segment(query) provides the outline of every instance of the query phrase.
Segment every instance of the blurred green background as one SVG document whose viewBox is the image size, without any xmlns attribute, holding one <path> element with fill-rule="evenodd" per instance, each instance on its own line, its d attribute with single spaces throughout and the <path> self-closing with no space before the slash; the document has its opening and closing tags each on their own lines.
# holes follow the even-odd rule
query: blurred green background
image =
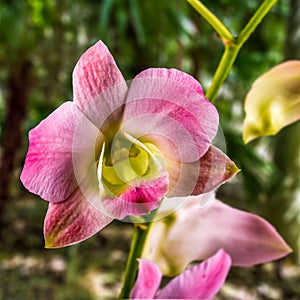
<svg viewBox="0 0 300 300">
<path fill-rule="evenodd" d="M 18 180 L 28 147 L 27 132 L 63 102 L 72 98 L 71 72 L 81 54 L 90 46 L 100 39 L 106 43 L 126 79 L 131 79 L 139 72 L 149 67 L 177 68 L 195 76 L 207 90 L 223 52 L 223 44 L 211 27 L 200 17 L 186 1 L 150 0 L 27 0 L 0 0 L 0 122 L 1 126 L 0 207 L 1 240 L 0 249 L 0 299 L 76 299 L 115 299 L 121 285 L 122 276 L 130 243 L 132 230 L 131 225 L 115 222 L 100 233 L 79 245 L 57 250 L 43 250 L 43 220 L 48 204 L 26 191 Z M 275 65 L 287 59 L 300 59 L 300 0 L 280 0 L 251 37 L 239 55 L 235 64 L 219 95 L 216 105 L 220 114 L 220 121 L 226 140 L 227 153 L 243 171 L 235 179 L 218 190 L 219 198 L 231 205 L 257 213 L 269 220 L 295 250 L 288 258 L 279 262 L 247 269 L 233 268 L 226 285 L 216 299 L 300 299 L 299 236 L 300 228 L 299 155 L 300 133 L 299 122 L 286 128 L 276 136 L 263 138 L 248 145 L 243 144 L 241 136 L 243 117 L 243 100 L 255 78 Z M 204 4 L 220 18 L 233 33 L 238 34 L 262 1 L 206 0 Z"/>
</svg>

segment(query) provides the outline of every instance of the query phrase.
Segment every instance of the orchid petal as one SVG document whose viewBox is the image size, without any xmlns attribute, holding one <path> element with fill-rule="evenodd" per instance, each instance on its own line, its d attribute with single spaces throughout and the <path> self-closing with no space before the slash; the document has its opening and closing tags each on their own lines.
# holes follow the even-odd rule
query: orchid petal
<svg viewBox="0 0 300 300">
<path fill-rule="evenodd" d="M 44 222 L 44 234 L 46 243 L 45 248 L 59 248 L 78 243 L 90 237 L 95 234 L 111 222 L 113 219 L 103 214 L 102 212 L 95 208 L 78 187 L 72 195 L 65 201 L 58 203 L 50 203 Z M 99 196 L 96 190 L 88 198 L 97 197 Z"/>
<path fill-rule="evenodd" d="M 263 136 L 274 135 L 279 132 L 282 128 L 300 119 L 300 60 L 294 60 L 292 61 L 288 61 L 278 65 L 262 75 L 256 80 L 246 97 L 245 104 L 246 120 L 245 118 L 243 133 L 243 138 L 246 143 L 258 137 Z"/>
<path fill-rule="evenodd" d="M 118 122 L 127 91 L 127 86 L 125 81 L 113 58 L 108 49 L 103 43 L 102 41 L 99 41 L 82 55 L 74 69 L 73 74 L 73 91 L 74 101 L 86 116 L 100 129 L 106 121 L 114 122 Z"/>
<path fill-rule="evenodd" d="M 261 263 L 265 263 L 282 257 L 288 254 L 291 250 L 272 225 L 260 217 L 228 206 L 217 200 L 210 205 L 201 210 L 198 204 L 202 197 L 190 197 L 181 208 L 176 213 L 161 221 L 154 223 L 151 229 L 147 243 L 147 248 L 143 256 L 156 262 L 164 274 L 169 275 L 173 275 L 182 272 L 190 261 L 205 259 L 209 257 L 219 249 L 223 248 L 232 258 L 233 265 L 242 266 L 249 266 Z M 164 240 L 162 244 L 157 238 L 158 229 L 163 232 L 159 238 Z"/>
<path fill-rule="evenodd" d="M 170 158 L 186 162 L 196 161 L 206 152 L 218 129 L 218 114 L 214 106 L 204 97 L 202 89 L 199 83 L 192 77 L 180 71 L 173 69 L 148 69 L 135 77 L 130 87 L 126 101 L 123 120 L 123 126 L 125 131 L 145 142 L 150 142 L 156 145 Z"/>
<path fill-rule="evenodd" d="M 235 164 L 219 149 L 211 145 L 206 153 L 201 157 L 199 161 L 191 163 L 179 163 L 173 160 L 166 160 L 167 164 L 167 168 L 170 178 L 170 185 L 168 197 L 179 197 L 191 195 L 197 195 L 209 192 L 215 189 L 236 175 L 239 170 Z"/>
<path fill-rule="evenodd" d="M 101 202 L 107 214 L 115 218 L 122 219 L 128 215 L 139 216 L 150 212 L 158 207 L 163 197 L 167 192 L 168 188 L 168 175 L 164 172 L 160 177 L 140 183 L 136 183 L 132 182 L 128 186 L 127 190 L 120 195 L 112 199 L 105 199 Z"/>
<path fill-rule="evenodd" d="M 133 288 L 130 295 L 130 299 L 153 299 L 160 285 L 161 280 L 162 276 L 161 272 L 156 264 L 152 262 L 145 259 L 139 259 L 139 269 L 137 279 Z"/>
<path fill-rule="evenodd" d="M 29 149 L 27 154 L 25 164 L 21 176 L 21 180 L 26 188 L 31 192 L 37 194 L 48 201 L 55 202 L 63 201 L 71 195 L 77 187 L 77 183 L 73 169 L 72 157 L 73 137 L 76 130 L 77 123 L 84 117 L 78 108 L 71 102 L 66 102 L 59 107 L 29 133 Z"/>
<path fill-rule="evenodd" d="M 219 250 L 216 254 L 205 261 L 192 267 L 170 281 L 168 285 L 161 290 L 156 297 L 159 299 L 211 299 L 220 290 L 224 283 L 229 270 L 231 266 L 231 260 L 229 255 L 222 250 Z"/>
</svg>

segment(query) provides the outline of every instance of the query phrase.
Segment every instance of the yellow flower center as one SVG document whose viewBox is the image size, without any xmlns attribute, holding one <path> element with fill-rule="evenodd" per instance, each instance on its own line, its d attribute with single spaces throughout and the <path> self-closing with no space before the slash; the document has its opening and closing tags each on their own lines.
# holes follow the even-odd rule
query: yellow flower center
<svg viewBox="0 0 300 300">
<path fill-rule="evenodd" d="M 153 153 L 150 149 L 153 149 L 150 144 L 145 144 L 125 133 L 118 133 L 110 143 L 103 143 L 102 149 L 98 164 L 98 178 L 101 191 L 107 196 L 112 195 L 112 196 L 119 195 L 132 183 L 139 182 L 156 178 L 162 168 L 162 161 L 161 156 Z"/>
</svg>

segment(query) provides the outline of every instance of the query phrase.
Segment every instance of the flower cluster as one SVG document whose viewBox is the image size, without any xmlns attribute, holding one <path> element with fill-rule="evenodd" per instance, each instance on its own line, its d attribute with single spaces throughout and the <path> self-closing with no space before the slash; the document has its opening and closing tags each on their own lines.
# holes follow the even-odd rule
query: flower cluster
<svg viewBox="0 0 300 300">
<path fill-rule="evenodd" d="M 211 298 L 223 284 L 231 264 L 245 266 L 268 261 L 281 257 L 289 252 L 289 248 L 270 224 L 258 217 L 229 207 L 214 199 L 213 191 L 236 174 L 239 169 L 224 153 L 211 144 L 218 130 L 218 113 L 214 106 L 205 98 L 201 85 L 190 75 L 175 69 L 148 69 L 137 75 L 130 84 L 125 81 L 107 47 L 100 41 L 85 52 L 79 60 L 73 72 L 73 100 L 63 104 L 31 131 L 29 135 L 29 149 L 21 176 L 21 180 L 26 188 L 50 202 L 45 220 L 44 231 L 47 248 L 63 247 L 85 240 L 99 231 L 115 219 L 127 221 L 158 221 L 153 223 L 145 248 L 136 283 L 131 293 L 131 298 Z M 159 290 L 162 274 L 174 276 L 180 274 L 165 287 Z M 186 266 L 192 261 L 207 260 L 185 271 Z M 200 210 L 198 204 L 212 202 L 210 206 Z"/>
</svg>

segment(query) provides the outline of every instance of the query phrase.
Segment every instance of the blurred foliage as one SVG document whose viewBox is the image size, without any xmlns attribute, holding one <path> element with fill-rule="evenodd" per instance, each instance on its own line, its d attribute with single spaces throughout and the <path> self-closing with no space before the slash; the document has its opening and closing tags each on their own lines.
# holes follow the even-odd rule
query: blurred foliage
<svg viewBox="0 0 300 300">
<path fill-rule="evenodd" d="M 222 43 L 204 20 L 184 1 L 173 2 L 156 0 L 140 1 L 135 0 L 69 1 L 13 0 L 15 1 L 2 1 L 1 9 L 0 50 L 1 110 L 0 121 L 2 125 L 5 115 L 5 107 L 4 100 L 8 92 L 7 83 L 10 73 L 16 71 L 18 62 L 26 57 L 33 64 L 32 79 L 33 85 L 30 91 L 28 116 L 25 125 L 25 132 L 36 124 L 66 99 L 72 99 L 71 84 L 71 72 L 78 58 L 88 46 L 101 39 L 108 45 L 120 68 L 128 80 L 133 77 L 140 71 L 149 67 L 175 67 L 190 73 L 201 81 L 204 87 L 207 88 L 222 53 Z M 227 111 L 221 109 L 221 113 L 227 116 L 229 120 L 243 117 L 242 111 L 236 114 L 236 107 L 241 105 L 247 90 L 258 75 L 283 59 L 283 51 L 288 5 L 286 1 L 281 1 L 255 33 L 240 54 L 220 97 L 220 103 L 228 104 Z M 217 14 L 233 32 L 238 32 L 259 5 L 260 1 L 243 1 L 238 3 L 226 0 L 212 2 L 204 1 L 209 8 Z"/>
<path fill-rule="evenodd" d="M 12 200 L 6 210 L 4 219 L 7 224 L 19 221 L 38 220 L 41 228 L 41 218 L 37 217 L 35 209 L 30 211 L 19 198 L 27 195 L 19 182 L 19 176 L 27 148 L 27 132 L 65 101 L 72 98 L 72 70 L 81 54 L 91 45 L 100 39 L 106 43 L 126 79 L 131 79 L 141 70 L 151 67 L 164 67 L 181 69 L 197 78 L 207 90 L 222 54 L 223 44 L 213 30 L 193 9 L 186 1 L 136 0 L 59 0 L 1 0 L 0 17 L 0 134 L 1 153 L 9 141 L 3 139 L 5 131 L 17 129 L 7 119 L 9 109 L 19 110 L 18 104 L 9 108 L 7 100 L 12 93 L 11 78 L 20 77 L 22 64 L 26 62 L 30 64 L 29 83 L 27 87 L 26 112 L 22 121 L 22 147 L 16 148 L 17 153 L 12 164 L 12 173 L 10 195 Z M 225 135 L 228 154 L 242 170 L 236 179 L 241 191 L 236 196 L 235 181 L 232 191 L 229 184 L 223 188 L 229 190 L 225 200 L 240 199 L 233 204 L 260 213 L 268 208 L 264 203 L 281 176 L 281 171 L 273 161 L 274 147 L 280 147 L 270 139 L 261 140 L 246 146 L 242 143 L 243 100 L 255 78 L 284 60 L 286 39 L 288 35 L 289 7 L 294 0 L 287 1 L 281 0 L 257 29 L 240 53 L 234 66 L 219 95 L 216 105 L 219 111 L 221 124 Z M 206 0 L 202 2 L 217 15 L 233 33 L 237 34 L 250 18 L 262 1 Z M 1 250 L 20 248 L 41 247 L 40 234 L 30 231 L 11 240 L 6 234 L 4 241 L 7 247 Z M 67 288 L 56 299 L 83 299 L 78 292 L 78 298 L 72 298 Z M 41 277 L 36 285 L 43 285 L 46 278 Z M 11 274 L 7 272 L 6 281 L 14 280 Z"/>
</svg>

